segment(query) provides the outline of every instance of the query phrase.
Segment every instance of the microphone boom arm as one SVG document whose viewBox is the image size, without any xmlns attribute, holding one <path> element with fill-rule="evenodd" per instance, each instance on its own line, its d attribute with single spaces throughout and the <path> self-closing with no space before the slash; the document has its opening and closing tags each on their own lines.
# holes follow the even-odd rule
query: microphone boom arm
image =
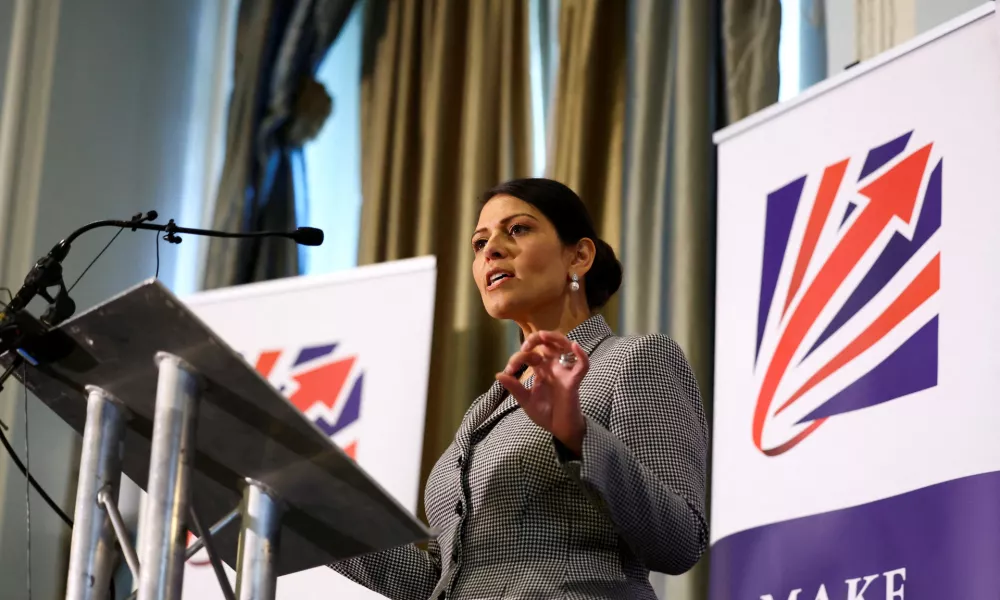
<svg viewBox="0 0 1000 600">
<path fill-rule="evenodd" d="M 282 231 L 267 231 L 236 233 L 194 228 L 180 227 L 171 219 L 167 224 L 159 224 L 143 222 L 116 220 L 103 220 L 90 223 L 76 230 L 53 247 L 49 254 L 61 261 L 68 253 L 72 242 L 85 233 L 91 230 L 102 227 L 117 227 L 135 230 L 140 229 L 166 232 L 170 235 L 181 233 L 209 237 L 237 239 L 244 239 L 274 237 L 284 237 L 305 245 L 320 245 L 323 240 L 323 234 L 321 230 L 308 227 L 301 227 L 292 232 Z M 174 243 L 180 242 L 179 237 Z M 313 241 L 313 237 L 319 238 Z"/>
<path fill-rule="evenodd" d="M 12 326 L 18 312 L 22 311 L 35 296 L 41 296 L 50 303 L 50 308 L 41 319 L 46 325 L 53 326 L 71 316 L 75 310 L 75 305 L 69 297 L 62 276 L 62 262 L 69 253 L 72 243 L 84 233 L 100 227 L 116 227 L 135 231 L 139 229 L 166 232 L 165 240 L 171 243 L 181 243 L 179 233 L 218 238 L 243 239 L 283 237 L 302 245 L 317 246 L 323 243 L 324 235 L 321 229 L 301 226 L 294 231 L 265 231 L 236 233 L 204 229 L 180 227 L 172 219 L 166 224 L 151 223 L 157 218 L 156 210 L 137 214 L 130 220 L 105 220 L 95 221 L 77 229 L 57 244 L 33 266 L 25 278 L 24 283 L 0 315 L 0 354 L 14 347 L 17 342 L 10 339 L 20 340 L 20 333 L 9 334 L 18 329 Z M 48 292 L 47 288 L 59 286 L 59 291 L 54 299 Z"/>
</svg>

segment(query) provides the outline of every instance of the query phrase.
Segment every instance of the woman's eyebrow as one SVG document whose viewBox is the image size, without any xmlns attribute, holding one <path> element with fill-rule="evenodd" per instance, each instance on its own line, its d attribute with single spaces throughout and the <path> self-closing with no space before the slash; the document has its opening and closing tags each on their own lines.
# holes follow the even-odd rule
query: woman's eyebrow
<svg viewBox="0 0 1000 600">
<path fill-rule="evenodd" d="M 499 223 L 504 224 L 518 217 L 527 217 L 533 220 L 538 220 L 533 215 L 526 213 L 517 213 L 504 218 Z M 488 230 L 484 227 L 478 229 L 473 233 L 473 237 L 478 234 Z"/>
</svg>

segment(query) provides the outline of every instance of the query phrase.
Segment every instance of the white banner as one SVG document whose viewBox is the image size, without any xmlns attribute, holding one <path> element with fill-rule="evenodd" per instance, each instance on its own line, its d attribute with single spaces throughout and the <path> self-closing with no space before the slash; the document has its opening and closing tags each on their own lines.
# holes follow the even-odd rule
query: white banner
<svg viewBox="0 0 1000 600">
<path fill-rule="evenodd" d="M 190 308 L 349 454 L 401 505 L 416 512 L 430 356 L 436 274 L 433 256 L 371 266 L 325 276 L 290 278 L 196 294 L 184 300 Z M 382 598 L 324 567 L 279 577 L 277 599 L 308 600 Z M 204 550 L 186 564 L 183 597 L 190 600 L 223 599 Z M 236 580 L 233 571 L 227 567 L 231 582 Z"/>
<path fill-rule="evenodd" d="M 995 398 L 1000 385 L 1000 208 L 997 173 L 1000 164 L 1000 40 L 993 6 L 986 6 L 924 38 L 824 85 L 790 108 L 774 110 L 723 135 L 719 147 L 719 174 L 714 444 L 713 448 L 711 597 L 715 600 L 994 598 L 1000 588 L 1000 443 L 1000 405 Z"/>
</svg>

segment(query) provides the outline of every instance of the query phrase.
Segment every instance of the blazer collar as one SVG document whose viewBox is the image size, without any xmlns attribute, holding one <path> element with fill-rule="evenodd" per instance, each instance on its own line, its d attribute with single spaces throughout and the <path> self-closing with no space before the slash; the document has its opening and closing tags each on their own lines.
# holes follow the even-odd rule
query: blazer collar
<svg viewBox="0 0 1000 600">
<path fill-rule="evenodd" d="M 466 415 L 456 435 L 456 441 L 463 453 L 468 450 L 472 433 L 482 426 L 493 422 L 518 406 L 516 399 L 510 396 L 499 381 L 494 381 L 488 391 L 477 399 Z M 602 341 L 613 334 L 602 315 L 597 314 L 590 317 L 565 335 L 568 339 L 578 344 L 589 356 Z M 532 387 L 533 375 L 525 383 L 525 387 Z"/>
<path fill-rule="evenodd" d="M 566 337 L 570 340 L 579 344 L 589 356 L 602 341 L 613 334 L 613 333 L 601 314 L 597 314 L 590 317 L 568 333 Z"/>
</svg>

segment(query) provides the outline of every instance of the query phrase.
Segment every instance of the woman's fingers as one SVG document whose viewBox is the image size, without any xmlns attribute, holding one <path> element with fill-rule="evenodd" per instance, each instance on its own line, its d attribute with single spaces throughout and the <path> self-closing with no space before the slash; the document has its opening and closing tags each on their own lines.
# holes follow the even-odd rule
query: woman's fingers
<svg viewBox="0 0 1000 600">
<path fill-rule="evenodd" d="M 520 404 L 529 400 L 529 395 L 528 391 L 517 378 L 503 372 L 496 374 L 496 378 Z"/>
<path fill-rule="evenodd" d="M 520 350 L 512 356 L 506 372 L 512 376 L 521 365 L 528 364 L 533 367 L 537 374 L 542 369 L 554 369 L 555 366 L 552 362 L 567 354 L 572 354 L 576 359 L 575 363 L 567 366 L 572 370 L 578 373 L 586 373 L 589 368 L 589 358 L 583 348 L 560 333 L 551 331 L 540 331 L 529 335 L 525 340 Z M 531 354 L 543 356 L 545 360 L 540 361 Z"/>
<path fill-rule="evenodd" d="M 561 333 L 552 331 L 543 331 L 538 333 L 542 341 L 546 344 L 553 347 L 561 353 L 571 352 L 574 343 L 567 338 Z"/>
<path fill-rule="evenodd" d="M 569 351 L 571 343 L 565 336 L 557 332 L 541 331 L 530 334 L 522 345 L 521 351 L 532 351 L 540 347 L 550 347 L 561 354 Z"/>
<path fill-rule="evenodd" d="M 538 367 L 546 362 L 558 359 L 562 352 L 548 345 L 542 345 L 536 346 L 529 350 L 520 350 L 514 353 L 510 358 L 504 372 L 513 376 L 522 365 L 528 365 L 532 367 Z"/>
<path fill-rule="evenodd" d="M 529 352 L 540 353 L 548 359 L 558 359 L 560 355 L 572 352 L 572 343 L 561 334 L 553 332 L 536 332 L 528 337 L 522 345 L 520 352 Z"/>
<path fill-rule="evenodd" d="M 535 367 L 545 361 L 546 357 L 539 353 L 535 352 L 518 351 L 511 356 L 503 372 L 508 375 L 512 376 L 524 365 Z"/>
<path fill-rule="evenodd" d="M 586 373 L 589 369 L 589 357 L 585 350 L 577 343 L 573 342 L 571 345 L 571 351 L 577 358 L 577 367 L 581 373 Z"/>
<path fill-rule="evenodd" d="M 557 359 L 561 353 L 558 349 L 548 344 L 541 344 L 532 349 L 533 352 L 542 354 L 545 358 L 550 359 Z"/>
</svg>

